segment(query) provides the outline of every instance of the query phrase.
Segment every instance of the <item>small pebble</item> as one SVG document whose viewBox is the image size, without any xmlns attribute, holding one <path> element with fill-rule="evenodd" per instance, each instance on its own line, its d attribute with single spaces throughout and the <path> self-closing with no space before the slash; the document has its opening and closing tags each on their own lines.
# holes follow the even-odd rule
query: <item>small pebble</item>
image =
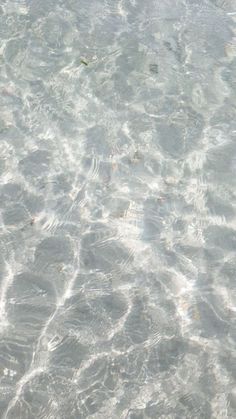
<svg viewBox="0 0 236 419">
<path fill-rule="evenodd" d="M 164 183 L 169 186 L 173 186 L 177 184 L 178 182 L 178 180 L 176 178 L 172 177 L 168 177 L 164 179 Z"/>
<path fill-rule="evenodd" d="M 158 74 L 158 65 L 156 64 L 150 64 L 149 67 L 149 71 L 153 73 Z"/>
</svg>

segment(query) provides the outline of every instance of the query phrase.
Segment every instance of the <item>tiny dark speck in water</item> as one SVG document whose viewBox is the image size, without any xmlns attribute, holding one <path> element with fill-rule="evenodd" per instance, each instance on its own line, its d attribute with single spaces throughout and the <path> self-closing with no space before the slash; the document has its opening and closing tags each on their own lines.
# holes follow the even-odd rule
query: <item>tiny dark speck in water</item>
<svg viewBox="0 0 236 419">
<path fill-rule="evenodd" d="M 150 64 L 149 67 L 149 71 L 152 73 L 158 74 L 158 65 L 156 64 Z"/>
</svg>

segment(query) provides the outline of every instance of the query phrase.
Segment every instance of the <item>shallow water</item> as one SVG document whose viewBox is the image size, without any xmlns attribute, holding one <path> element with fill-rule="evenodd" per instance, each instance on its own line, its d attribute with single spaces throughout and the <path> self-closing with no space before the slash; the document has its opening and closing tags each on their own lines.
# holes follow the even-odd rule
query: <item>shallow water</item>
<svg viewBox="0 0 236 419">
<path fill-rule="evenodd" d="M 236 230 L 235 226 L 236 184 L 236 2 L 232 0 L 91 0 L 0 0 L 0 7 L 0 247 L 0 417 L 7 419 L 70 419 L 213 418 L 220 419 L 236 417 L 236 344 L 235 316 Z"/>
</svg>

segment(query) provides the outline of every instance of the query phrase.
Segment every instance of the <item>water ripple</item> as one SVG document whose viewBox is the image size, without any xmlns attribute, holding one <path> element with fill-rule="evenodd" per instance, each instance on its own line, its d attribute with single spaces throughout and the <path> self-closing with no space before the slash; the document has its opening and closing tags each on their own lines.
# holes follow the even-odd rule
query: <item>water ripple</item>
<svg viewBox="0 0 236 419">
<path fill-rule="evenodd" d="M 7 0 L 0 4 L 0 250 L 0 417 L 5 418 L 133 418 L 231 418 L 235 417 L 235 254 L 235 88 L 235 1 L 213 0 L 171 0 L 142 2 L 138 0 L 101 1 L 51 0 Z"/>
</svg>

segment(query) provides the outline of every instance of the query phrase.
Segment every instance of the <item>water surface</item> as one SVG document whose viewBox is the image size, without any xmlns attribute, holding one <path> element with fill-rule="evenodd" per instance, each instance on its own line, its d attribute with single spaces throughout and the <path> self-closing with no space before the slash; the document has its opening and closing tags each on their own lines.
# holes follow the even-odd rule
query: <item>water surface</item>
<svg viewBox="0 0 236 419">
<path fill-rule="evenodd" d="M 232 418 L 236 416 L 236 332 L 235 328 L 236 170 L 236 2 L 220 0 L 0 0 L 0 307 L 0 417 L 4 419 L 148 419 Z"/>
</svg>

